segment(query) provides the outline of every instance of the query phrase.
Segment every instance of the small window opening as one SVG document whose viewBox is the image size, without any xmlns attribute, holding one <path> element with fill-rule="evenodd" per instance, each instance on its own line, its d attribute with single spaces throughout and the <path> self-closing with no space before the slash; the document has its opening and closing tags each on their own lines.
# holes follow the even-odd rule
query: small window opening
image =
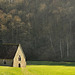
<svg viewBox="0 0 75 75">
<path fill-rule="evenodd" d="M 4 64 L 6 64 L 6 61 L 4 61 Z"/>
<path fill-rule="evenodd" d="M 21 57 L 20 54 L 18 60 L 21 61 Z"/>
</svg>

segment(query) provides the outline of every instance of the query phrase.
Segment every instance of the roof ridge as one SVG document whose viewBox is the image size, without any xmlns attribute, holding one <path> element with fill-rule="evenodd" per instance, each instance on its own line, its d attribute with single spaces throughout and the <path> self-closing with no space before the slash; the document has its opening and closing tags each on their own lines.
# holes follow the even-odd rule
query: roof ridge
<svg viewBox="0 0 75 75">
<path fill-rule="evenodd" d="M 16 52 L 18 48 L 19 44 L 7 43 L 3 43 L 5 44 L 0 44 L 0 59 L 13 59 Z"/>
</svg>

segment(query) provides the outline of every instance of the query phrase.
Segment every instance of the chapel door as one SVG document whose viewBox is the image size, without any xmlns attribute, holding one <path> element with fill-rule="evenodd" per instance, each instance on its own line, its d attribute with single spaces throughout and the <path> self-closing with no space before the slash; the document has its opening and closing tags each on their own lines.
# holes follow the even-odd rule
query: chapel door
<svg viewBox="0 0 75 75">
<path fill-rule="evenodd" d="M 21 64 L 19 63 L 18 67 L 21 67 Z"/>
</svg>

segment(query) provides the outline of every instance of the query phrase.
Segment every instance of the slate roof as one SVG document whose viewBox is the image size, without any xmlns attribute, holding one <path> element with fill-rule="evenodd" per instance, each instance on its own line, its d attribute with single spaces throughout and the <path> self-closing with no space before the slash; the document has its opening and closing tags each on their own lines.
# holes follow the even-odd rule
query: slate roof
<svg viewBox="0 0 75 75">
<path fill-rule="evenodd" d="M 19 45 L 13 44 L 0 44 L 0 59 L 13 59 L 14 57 L 16 52 Z"/>
</svg>

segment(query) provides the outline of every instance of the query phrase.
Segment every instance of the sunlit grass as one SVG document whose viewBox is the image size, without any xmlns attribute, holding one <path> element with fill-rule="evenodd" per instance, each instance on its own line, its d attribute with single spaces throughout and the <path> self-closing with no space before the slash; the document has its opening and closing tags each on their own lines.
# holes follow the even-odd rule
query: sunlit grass
<svg viewBox="0 0 75 75">
<path fill-rule="evenodd" d="M 46 61 L 45 62 L 44 61 L 42 62 L 41 60 L 41 65 L 36 65 L 37 64 L 37 61 L 35 65 L 27 65 L 26 68 L 14 68 L 14 67 L 5 67 L 5 66 L 0 66 L 0 75 L 75 75 L 75 66 L 71 66 L 72 65 L 72 63 L 69 62 L 68 63 L 66 62 L 66 66 L 65 63 L 60 65 L 59 63 L 56 65 L 57 62 L 55 62 L 55 65 L 53 65 L 54 64 L 54 61 L 53 64 L 51 65 L 50 64 L 48 65 L 47 63 L 52 63 L 52 62 L 48 62 L 46 63 Z M 44 64 L 47 64 L 47 65 L 44 65 Z M 67 66 L 67 64 L 69 65 Z M 43 66 L 42 63 L 43 63 Z M 74 65 L 74 63 L 73 64 Z M 29 62 L 30 63 L 30 62 Z M 39 63 L 40 63 L 40 62 Z M 43 62 L 44 62 L 44 63 Z M 59 64 L 59 65 L 58 64 Z"/>
<path fill-rule="evenodd" d="M 21 71 L 21 68 L 17 68 L 11 67 L 0 66 L 0 75 L 23 75 Z"/>
</svg>

